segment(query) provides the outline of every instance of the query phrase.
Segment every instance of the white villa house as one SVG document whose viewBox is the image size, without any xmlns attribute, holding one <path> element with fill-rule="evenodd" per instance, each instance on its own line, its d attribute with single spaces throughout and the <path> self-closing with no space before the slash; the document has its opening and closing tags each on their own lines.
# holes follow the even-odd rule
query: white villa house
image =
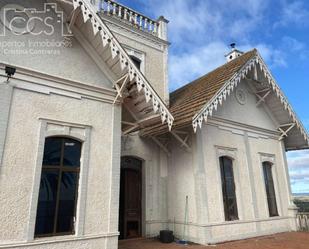
<svg viewBox="0 0 309 249">
<path fill-rule="evenodd" d="M 234 48 L 226 55 L 227 61 L 224 65 L 170 94 L 168 90 L 168 58 L 167 21 L 164 17 L 154 20 L 114 1 L 66 0 L 2 0 L 0 4 L 0 104 L 0 248 L 47 249 L 85 248 L 90 249 L 117 249 L 119 239 L 157 236 L 161 230 L 171 229 L 176 237 L 201 244 L 206 244 L 295 230 L 297 209 L 292 201 L 286 151 L 308 149 L 309 136 L 257 50 L 243 53 Z"/>
</svg>

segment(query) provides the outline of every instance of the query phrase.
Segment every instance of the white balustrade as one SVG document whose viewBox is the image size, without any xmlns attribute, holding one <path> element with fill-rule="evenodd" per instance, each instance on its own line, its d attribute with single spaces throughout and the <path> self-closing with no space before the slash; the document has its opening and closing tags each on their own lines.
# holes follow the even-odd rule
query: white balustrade
<svg viewBox="0 0 309 249">
<path fill-rule="evenodd" d="M 297 215 L 297 223 L 299 231 L 309 231 L 309 213 L 301 212 L 300 211 Z"/>
<path fill-rule="evenodd" d="M 159 28 L 161 24 L 161 22 L 153 20 L 133 10 L 114 1 L 110 0 L 100 0 L 100 2 L 98 5 L 101 13 L 120 19 L 132 25 L 136 28 L 143 31 L 159 37 L 164 39 L 166 37 L 160 37 L 160 30 Z M 165 24 L 164 22 L 162 25 Z"/>
</svg>

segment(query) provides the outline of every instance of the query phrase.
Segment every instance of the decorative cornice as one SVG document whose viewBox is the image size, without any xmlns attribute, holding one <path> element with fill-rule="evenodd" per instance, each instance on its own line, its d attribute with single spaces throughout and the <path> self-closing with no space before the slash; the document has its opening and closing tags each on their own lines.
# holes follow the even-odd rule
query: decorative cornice
<svg viewBox="0 0 309 249">
<path fill-rule="evenodd" d="M 134 36 L 140 39 L 142 39 L 142 41 L 147 43 L 147 46 L 149 46 L 158 50 L 162 51 L 165 47 L 170 45 L 170 43 L 157 37 L 150 34 L 137 29 L 132 28 L 132 25 L 126 23 L 121 20 L 116 19 L 104 14 L 99 14 L 100 16 L 112 31 L 127 37 L 128 38 L 130 38 L 130 36 Z"/>
<path fill-rule="evenodd" d="M 152 87 L 145 77 L 135 65 L 117 40 L 107 26 L 101 19 L 97 14 L 95 10 L 89 1 L 90 0 L 73 0 L 73 6 L 75 11 L 80 7 L 84 23 L 90 21 L 92 25 L 94 35 L 100 35 L 103 47 L 109 46 L 113 58 L 117 57 L 120 61 L 122 71 L 129 74 L 130 81 L 136 81 L 138 92 L 142 91 L 143 89 L 145 96 L 147 104 L 151 100 L 153 105 L 153 109 L 155 113 L 158 111 L 160 112 L 162 123 L 167 122 L 169 129 L 171 130 L 174 119 L 168 109 Z"/>
<path fill-rule="evenodd" d="M 6 79 L 7 77 L 5 73 L 5 66 L 9 66 L 13 67 L 17 69 L 15 75 L 11 79 L 9 83 L 14 87 L 20 89 L 46 94 L 56 94 L 70 97 L 74 98 L 79 99 L 85 98 L 108 103 L 113 103 L 117 92 L 113 89 L 89 85 L 84 83 L 63 78 L 36 71 L 32 69 L 25 68 L 7 63 L 3 62 L 0 62 L 0 79 L 2 78 Z"/>
<path fill-rule="evenodd" d="M 294 111 L 292 107 L 289 103 L 287 98 L 282 91 L 276 82 L 259 53 L 256 51 L 256 55 L 247 62 L 231 79 L 227 81 L 224 85 L 217 93 L 193 118 L 192 124 L 193 126 L 194 132 L 196 132 L 198 125 L 201 129 L 203 122 L 207 123 L 208 117 L 212 117 L 213 111 L 217 110 L 219 104 L 221 105 L 231 93 L 235 89 L 242 79 L 244 79 L 250 70 L 255 66 L 259 66 L 264 75 L 267 80 L 267 82 L 280 101 L 284 108 L 289 114 L 292 119 L 308 144 L 309 146 L 309 137 L 306 130 Z"/>
</svg>

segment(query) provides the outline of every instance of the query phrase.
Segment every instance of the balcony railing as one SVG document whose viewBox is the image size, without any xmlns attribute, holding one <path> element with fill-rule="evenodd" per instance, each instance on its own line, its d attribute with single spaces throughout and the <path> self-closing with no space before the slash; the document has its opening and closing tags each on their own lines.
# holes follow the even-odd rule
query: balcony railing
<svg viewBox="0 0 309 249">
<path fill-rule="evenodd" d="M 152 19 L 133 10 L 112 0 L 99 0 L 99 11 L 104 14 L 109 16 L 114 17 L 127 23 L 131 25 L 135 28 L 161 38 L 159 34 L 159 22 Z"/>
<path fill-rule="evenodd" d="M 297 214 L 297 220 L 298 230 L 301 231 L 309 231 L 309 212 L 301 212 Z"/>
</svg>

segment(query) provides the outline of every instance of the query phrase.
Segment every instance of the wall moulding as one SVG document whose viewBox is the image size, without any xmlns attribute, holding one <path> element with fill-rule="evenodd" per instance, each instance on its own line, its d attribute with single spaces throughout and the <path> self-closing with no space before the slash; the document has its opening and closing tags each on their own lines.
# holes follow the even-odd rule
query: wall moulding
<svg viewBox="0 0 309 249">
<path fill-rule="evenodd" d="M 39 118 L 40 126 L 38 139 L 36 147 L 37 147 L 36 152 L 37 150 L 36 158 L 31 195 L 30 203 L 29 216 L 27 227 L 27 241 L 31 243 L 37 241 L 34 240 L 35 224 L 40 185 L 45 139 L 51 136 L 59 136 L 75 138 L 82 142 L 82 146 L 81 161 L 79 182 L 77 204 L 75 231 L 74 237 L 81 237 L 84 233 L 85 216 L 87 185 L 90 151 L 91 130 L 91 126 L 82 124 L 68 122 L 64 121 Z"/>
<path fill-rule="evenodd" d="M 223 130 L 229 131 L 236 134 L 240 135 L 244 135 L 247 131 L 249 136 L 254 138 L 273 139 L 278 140 L 280 134 L 281 133 L 276 130 L 269 130 L 253 126 L 248 125 L 241 123 L 229 120 L 227 120 L 215 117 L 212 117 L 212 118 L 208 120 L 207 125 L 213 126 Z"/>
<path fill-rule="evenodd" d="M 165 47 L 169 45 L 169 43 L 165 41 L 158 38 L 152 37 L 148 37 L 152 35 L 146 34 L 138 30 L 134 31 L 128 28 L 124 28 L 119 26 L 114 19 L 112 22 L 111 20 L 107 18 L 103 18 L 107 23 L 107 24 L 113 32 L 119 35 L 121 35 L 131 40 L 133 35 L 134 36 L 141 40 L 143 44 L 147 46 L 155 49 L 162 52 L 163 51 Z"/>
<path fill-rule="evenodd" d="M 99 101 L 103 102 L 112 103 L 116 95 L 116 91 L 113 89 L 104 88 L 88 85 L 81 82 L 78 82 L 67 79 L 61 78 L 51 75 L 42 73 L 28 69 L 16 66 L 11 66 L 16 68 L 16 73 L 11 79 L 9 84 L 10 84 L 15 88 L 37 92 L 43 94 L 56 94 L 74 98 L 79 99 L 85 98 Z M 7 77 L 5 73 L 5 66 L 10 64 L 0 63 L 0 78 L 6 79 Z"/>
</svg>

